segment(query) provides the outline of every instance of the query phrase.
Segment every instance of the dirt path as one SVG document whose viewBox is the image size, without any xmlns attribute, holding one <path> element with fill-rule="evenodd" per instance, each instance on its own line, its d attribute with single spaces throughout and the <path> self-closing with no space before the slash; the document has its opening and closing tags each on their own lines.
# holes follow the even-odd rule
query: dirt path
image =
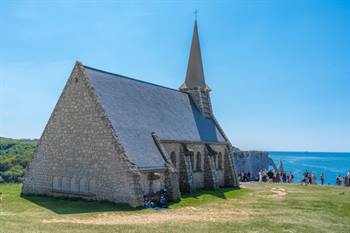
<svg viewBox="0 0 350 233">
<path fill-rule="evenodd" d="M 124 214 L 120 213 L 112 214 L 101 214 L 97 216 L 93 217 L 86 218 L 72 217 L 68 217 L 60 219 L 48 219 L 41 221 L 44 223 L 65 223 L 88 224 L 134 224 L 148 224 L 157 223 L 157 224 L 170 221 L 175 222 L 182 223 L 198 221 L 199 222 L 215 222 L 238 221 L 250 218 L 249 217 L 255 213 L 245 210 L 226 210 L 210 209 L 190 207 L 184 208 L 159 212 L 150 213 L 134 214 Z"/>
<path fill-rule="evenodd" d="M 257 190 L 262 190 L 266 188 L 262 185 L 256 182 L 241 182 L 240 185 L 241 188 L 243 188 Z"/>
<path fill-rule="evenodd" d="M 270 190 L 274 193 L 274 197 L 282 197 L 287 195 L 288 194 L 284 188 L 283 188 L 277 187 L 279 188 L 273 188 Z"/>
<path fill-rule="evenodd" d="M 67 223 L 100 225 L 101 224 L 113 225 L 124 224 L 156 224 L 170 222 L 174 223 L 203 222 L 227 222 L 248 220 L 259 213 L 248 208 L 229 208 L 216 208 L 216 206 L 204 207 L 189 207 L 171 209 L 164 211 L 159 211 L 139 213 L 126 213 L 124 212 L 104 213 L 93 216 L 63 216 L 60 218 L 46 219 L 41 222 L 46 223 Z M 245 182 L 240 184 L 241 188 L 264 191 L 262 195 L 266 195 L 265 191 L 273 193 L 272 197 L 280 198 L 288 194 L 284 189 L 279 187 L 273 188 L 269 188 L 256 182 Z M 222 206 L 227 205 L 231 207 L 232 203 L 228 202 Z"/>
</svg>

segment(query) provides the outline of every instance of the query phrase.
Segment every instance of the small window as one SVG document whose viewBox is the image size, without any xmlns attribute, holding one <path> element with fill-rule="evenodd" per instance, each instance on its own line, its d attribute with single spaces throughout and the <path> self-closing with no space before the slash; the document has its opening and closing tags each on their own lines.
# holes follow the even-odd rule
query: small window
<svg viewBox="0 0 350 233">
<path fill-rule="evenodd" d="M 192 169 L 193 171 L 195 169 L 194 164 L 194 154 L 192 151 L 190 154 L 190 158 Z"/>
<path fill-rule="evenodd" d="M 56 176 L 57 177 L 53 177 L 53 190 L 57 191 L 61 191 L 62 185 L 62 183 L 61 178 Z"/>
<path fill-rule="evenodd" d="M 72 193 L 78 193 L 79 191 L 79 183 L 77 179 L 73 177 L 70 182 L 70 189 Z"/>
<path fill-rule="evenodd" d="M 175 152 L 171 152 L 170 158 L 172 162 L 176 169 L 177 166 L 176 163 L 176 153 Z"/>
<path fill-rule="evenodd" d="M 218 168 L 217 165 L 217 154 L 213 155 L 214 164 L 214 168 L 217 169 Z"/>
<path fill-rule="evenodd" d="M 223 157 L 221 153 L 222 152 L 219 152 L 218 159 L 218 169 L 221 170 L 223 169 Z"/>
<path fill-rule="evenodd" d="M 95 179 L 91 179 L 89 182 L 88 191 L 89 193 L 94 194 L 96 193 L 96 183 Z"/>
<path fill-rule="evenodd" d="M 88 182 L 86 178 L 82 178 L 80 181 L 79 186 L 80 193 L 88 193 Z"/>
<path fill-rule="evenodd" d="M 201 171 L 202 169 L 202 160 L 200 152 L 197 152 L 196 159 L 196 169 L 197 171 Z"/>
</svg>

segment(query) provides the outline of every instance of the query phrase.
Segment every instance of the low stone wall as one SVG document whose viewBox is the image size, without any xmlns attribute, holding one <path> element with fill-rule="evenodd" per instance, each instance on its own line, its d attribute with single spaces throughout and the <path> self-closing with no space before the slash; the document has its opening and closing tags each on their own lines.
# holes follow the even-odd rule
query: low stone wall
<svg viewBox="0 0 350 233">
<path fill-rule="evenodd" d="M 253 179 L 258 176 L 259 171 L 264 169 L 268 170 L 269 166 L 271 166 L 276 170 L 278 169 L 277 168 L 275 164 L 271 158 L 269 157 L 267 152 L 257 151 L 235 151 L 233 152 L 234 156 L 234 161 L 236 169 L 238 173 L 243 172 L 250 172 L 251 176 Z"/>
</svg>

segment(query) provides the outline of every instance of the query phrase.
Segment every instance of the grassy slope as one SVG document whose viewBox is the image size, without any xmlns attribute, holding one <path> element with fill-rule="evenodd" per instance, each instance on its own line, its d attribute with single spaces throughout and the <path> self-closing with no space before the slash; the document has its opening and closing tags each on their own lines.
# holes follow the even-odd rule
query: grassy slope
<svg viewBox="0 0 350 233">
<path fill-rule="evenodd" d="M 309 232 L 350 232 L 350 190 L 327 187 L 307 187 L 295 185 L 279 185 L 267 184 L 263 190 L 231 189 L 219 190 L 215 192 L 205 191 L 184 197 L 180 202 L 172 204 L 170 211 L 155 211 L 147 209 L 140 209 L 134 210 L 124 206 L 119 206 L 108 203 L 101 203 L 45 197 L 20 197 L 20 185 L 12 184 L 0 185 L 0 190 L 5 194 L 0 207 L 0 232 L 120 232 Z M 288 194 L 284 196 L 278 196 L 270 189 L 282 186 Z"/>
</svg>

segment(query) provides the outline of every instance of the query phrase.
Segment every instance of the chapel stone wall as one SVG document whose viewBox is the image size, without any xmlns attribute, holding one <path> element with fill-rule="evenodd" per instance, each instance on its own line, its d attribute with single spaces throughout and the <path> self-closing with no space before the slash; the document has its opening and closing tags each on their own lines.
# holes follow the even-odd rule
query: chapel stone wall
<svg viewBox="0 0 350 233">
<path fill-rule="evenodd" d="M 187 147 L 192 153 L 187 160 L 184 159 L 184 155 L 181 150 L 181 143 L 171 142 L 162 142 L 163 145 L 172 159 L 172 161 L 179 173 L 179 179 L 181 179 L 181 174 L 185 174 L 187 177 L 189 183 L 190 181 L 191 188 L 187 188 L 188 192 L 189 191 L 197 190 L 203 188 L 209 188 L 205 182 L 206 170 L 210 168 L 206 164 L 206 158 L 209 157 L 205 144 L 199 143 L 190 143 L 186 144 Z M 215 187 L 225 186 L 224 176 L 225 178 L 224 170 L 225 164 L 225 156 L 228 156 L 226 152 L 228 146 L 220 144 L 213 144 L 209 146 L 211 146 L 218 154 L 214 156 L 210 156 L 213 164 L 212 169 L 215 170 L 215 177 L 216 183 Z M 181 185 L 181 180 L 179 180 L 179 181 Z M 187 190 L 184 187 L 183 190 Z M 189 162 L 185 161 L 189 160 Z M 182 166 L 186 165 L 186 167 Z"/>
<path fill-rule="evenodd" d="M 96 102 L 96 98 L 87 78 L 81 73 L 77 64 L 60 98 L 39 142 L 38 146 L 34 153 L 32 161 L 29 165 L 23 188 L 23 194 L 43 194 L 68 196 L 73 195 L 90 199 L 105 200 L 121 203 L 128 203 L 134 206 L 142 205 L 141 175 L 133 165 L 127 160 L 121 147 L 114 136 L 104 112 L 100 105 Z"/>
</svg>

